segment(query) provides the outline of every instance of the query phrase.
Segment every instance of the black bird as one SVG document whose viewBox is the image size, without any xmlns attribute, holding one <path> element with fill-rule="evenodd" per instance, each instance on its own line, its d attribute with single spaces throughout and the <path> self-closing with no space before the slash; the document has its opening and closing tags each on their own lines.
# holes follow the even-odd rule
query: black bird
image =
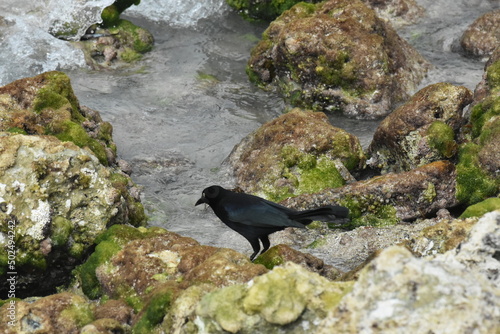
<svg viewBox="0 0 500 334">
<path fill-rule="evenodd" d="M 324 206 L 316 209 L 300 211 L 294 210 L 256 196 L 227 190 L 219 186 L 214 185 L 203 190 L 201 198 L 196 202 L 196 206 L 203 203 L 208 204 L 223 223 L 246 238 L 252 246 L 254 252 L 250 257 L 251 262 L 260 251 L 260 240 L 263 246 L 262 254 L 270 248 L 269 234 L 291 227 L 303 228 L 314 220 L 327 221 L 331 221 L 338 217 L 348 217 L 349 211 L 346 207 L 338 206 Z"/>
</svg>

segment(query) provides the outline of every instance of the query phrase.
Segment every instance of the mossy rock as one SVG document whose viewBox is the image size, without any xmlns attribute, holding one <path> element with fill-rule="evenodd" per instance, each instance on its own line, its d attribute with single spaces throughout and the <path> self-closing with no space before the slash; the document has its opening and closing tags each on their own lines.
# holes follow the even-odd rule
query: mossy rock
<svg viewBox="0 0 500 334">
<path fill-rule="evenodd" d="M 274 201 L 280 201 L 286 198 L 306 193 L 316 193 L 324 189 L 339 187 L 347 183 L 339 168 L 348 172 L 363 168 L 365 161 L 365 156 L 358 138 L 341 129 L 335 127 L 330 124 L 325 114 L 295 108 L 287 113 L 267 123 L 245 138 L 235 148 L 227 161 L 234 166 L 239 186 L 247 192 L 258 194 Z"/>
<path fill-rule="evenodd" d="M 5 95 L 4 103 L 0 103 L 0 113 L 4 119 L 0 124 L 0 130 L 15 133 L 33 135 L 53 135 L 63 141 L 70 141 L 83 148 L 87 148 L 92 151 L 103 165 L 109 165 L 108 152 L 116 152 L 116 148 L 112 138 L 112 128 L 110 124 L 102 120 L 97 112 L 91 111 L 92 117 L 86 115 L 87 108 L 81 107 L 73 91 L 69 77 L 61 72 L 54 71 L 41 74 L 31 78 L 20 79 L 0 88 L 0 95 Z M 96 124 L 98 130 L 96 134 L 90 134 L 84 126 L 84 122 L 91 122 Z"/>
<path fill-rule="evenodd" d="M 457 198 L 462 202 L 469 205 L 479 202 L 489 197 L 497 195 L 500 190 L 500 180 L 499 176 L 500 160 L 500 96 L 490 96 L 473 107 L 471 114 L 472 140 L 460 145 L 459 158 L 457 166 Z"/>
<path fill-rule="evenodd" d="M 296 107 L 331 113 L 340 113 L 359 118 L 375 118 L 389 113 L 392 107 L 407 99 L 430 66 L 408 43 L 399 37 L 395 31 L 375 14 L 364 2 L 356 0 L 330 0 L 315 4 L 302 2 L 296 4 L 273 21 L 262 35 L 262 39 L 252 50 L 246 69 L 249 79 L 260 87 L 268 89 L 277 88 L 289 105 Z M 288 4 L 288 1 L 279 1 L 280 4 Z M 260 3 L 254 8 L 263 8 Z"/>
<path fill-rule="evenodd" d="M 160 228 L 152 228 L 148 229 L 142 228 L 136 228 L 124 225 L 113 225 L 105 232 L 98 236 L 95 242 L 96 246 L 95 250 L 90 256 L 85 263 L 77 267 L 74 271 L 75 275 L 82 287 L 82 291 L 91 299 L 96 299 L 102 295 L 101 287 L 96 275 L 96 268 L 110 259 L 111 257 L 122 249 L 124 245 L 133 240 L 145 238 L 160 233 L 164 233 L 164 230 Z"/>
<path fill-rule="evenodd" d="M 430 126 L 427 131 L 427 138 L 429 146 L 434 149 L 438 151 L 440 155 L 448 159 L 454 156 L 457 152 L 458 146 L 455 140 L 455 134 L 453 128 L 447 124 L 441 121 L 434 121 Z"/>
<path fill-rule="evenodd" d="M 126 66 L 141 59 L 144 53 L 148 52 L 153 48 L 154 42 L 153 35 L 145 29 L 136 25 L 129 21 L 124 19 L 117 19 L 111 26 L 97 29 L 95 32 L 105 36 L 98 39 L 91 39 L 77 42 L 83 51 L 88 65 L 96 69 L 115 68 Z"/>
</svg>

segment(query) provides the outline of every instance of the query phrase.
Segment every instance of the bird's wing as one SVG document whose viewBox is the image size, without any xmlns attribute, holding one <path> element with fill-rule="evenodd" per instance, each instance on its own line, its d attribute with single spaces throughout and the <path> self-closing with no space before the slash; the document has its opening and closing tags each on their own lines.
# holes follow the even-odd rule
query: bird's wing
<svg viewBox="0 0 500 334">
<path fill-rule="evenodd" d="M 258 201 L 251 201 L 245 205 L 241 205 L 240 203 L 225 203 L 225 207 L 228 217 L 231 221 L 246 225 L 262 227 L 295 227 L 304 228 L 304 225 L 289 218 L 287 213 L 289 209 L 272 202 L 261 199 Z"/>
</svg>

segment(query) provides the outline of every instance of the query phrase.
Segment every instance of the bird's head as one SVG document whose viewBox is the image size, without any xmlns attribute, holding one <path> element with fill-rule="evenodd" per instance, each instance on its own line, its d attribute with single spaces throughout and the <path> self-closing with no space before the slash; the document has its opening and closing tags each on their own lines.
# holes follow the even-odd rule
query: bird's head
<svg viewBox="0 0 500 334">
<path fill-rule="evenodd" d="M 202 193 L 202 197 L 196 202 L 195 206 L 202 204 L 202 203 L 209 204 L 215 199 L 218 197 L 221 191 L 222 187 L 218 186 L 211 186 L 209 187 L 204 189 Z"/>
</svg>

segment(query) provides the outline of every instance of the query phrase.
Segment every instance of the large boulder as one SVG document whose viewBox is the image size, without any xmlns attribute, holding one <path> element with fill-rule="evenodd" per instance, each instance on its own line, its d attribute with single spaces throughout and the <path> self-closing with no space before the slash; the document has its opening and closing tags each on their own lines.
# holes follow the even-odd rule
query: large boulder
<svg viewBox="0 0 500 334">
<path fill-rule="evenodd" d="M 356 170 L 364 166 L 365 158 L 364 153 L 357 137 L 339 128 L 332 126 L 324 113 L 318 112 L 304 111 L 297 108 L 265 124 L 254 132 L 246 137 L 235 147 L 227 160 L 234 170 L 238 186 L 246 192 L 255 193 L 273 200 L 278 201 L 291 196 L 306 193 L 314 193 L 326 188 L 339 187 L 346 183 L 347 176 L 343 174 L 344 170 Z"/>
<path fill-rule="evenodd" d="M 103 165 L 114 164 L 116 157 L 116 146 L 113 141 L 111 124 L 102 120 L 98 112 L 80 105 L 72 89 L 69 77 L 61 72 L 54 71 L 41 74 L 34 77 L 19 79 L 0 88 L 0 131 L 30 135 L 52 135 L 63 141 L 70 141 L 79 146 L 90 149 Z"/>
<path fill-rule="evenodd" d="M 129 21 L 124 19 L 120 19 L 106 27 L 95 27 L 90 34 L 86 35 L 84 40 L 78 42 L 77 45 L 84 53 L 85 59 L 88 65 L 95 69 L 110 68 L 116 68 L 141 59 L 144 53 L 148 52 L 152 49 L 154 42 L 153 35 L 145 29 L 136 25 Z"/>
<path fill-rule="evenodd" d="M 16 272 L 16 296 L 43 295 L 54 291 L 57 286 L 67 283 L 70 272 L 92 249 L 96 237 L 113 224 L 131 224 L 137 226 L 145 224 L 146 218 L 139 197 L 139 192 L 129 177 L 116 167 L 115 159 L 116 153 L 109 123 L 103 122 L 97 112 L 80 106 L 73 92 L 67 76 L 58 72 L 50 72 L 32 78 L 22 79 L 0 88 L 0 152 L 0 219 L 4 222 L 0 228 L 0 279 L 6 279 L 10 272 Z M 2 296 L 8 295 L 9 288 L 3 284 L 0 290 Z"/>
<path fill-rule="evenodd" d="M 388 114 L 396 104 L 408 98 L 416 86 L 425 75 L 429 65 L 406 41 L 399 37 L 390 25 L 376 16 L 375 12 L 360 1 L 330 0 L 316 5 L 304 3 L 297 4 L 270 24 L 259 43 L 252 51 L 247 68 L 247 72 L 251 80 L 261 86 L 278 85 L 281 93 L 291 105 L 327 112 L 340 112 L 353 117 L 364 118 L 373 118 Z"/>
<path fill-rule="evenodd" d="M 447 83 L 439 83 L 425 87 L 418 92 L 407 102 L 384 119 L 375 131 L 372 142 L 368 150 L 370 157 L 368 164 L 373 168 L 380 169 L 384 172 L 394 172 L 407 171 L 434 161 L 449 159 L 456 155 L 458 148 L 457 139 L 459 132 L 466 121 L 462 116 L 463 108 L 472 102 L 472 92 L 463 86 L 457 86 Z"/>
</svg>

